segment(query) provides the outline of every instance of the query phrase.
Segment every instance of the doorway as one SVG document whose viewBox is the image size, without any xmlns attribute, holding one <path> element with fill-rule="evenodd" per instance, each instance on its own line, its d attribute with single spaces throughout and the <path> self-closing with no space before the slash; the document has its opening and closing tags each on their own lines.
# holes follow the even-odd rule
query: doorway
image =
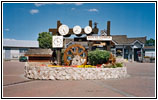
<svg viewBox="0 0 158 100">
<path fill-rule="evenodd" d="M 134 51 L 134 61 L 139 61 L 138 57 L 142 55 L 140 53 L 141 49 L 139 48 L 135 48 Z"/>
</svg>

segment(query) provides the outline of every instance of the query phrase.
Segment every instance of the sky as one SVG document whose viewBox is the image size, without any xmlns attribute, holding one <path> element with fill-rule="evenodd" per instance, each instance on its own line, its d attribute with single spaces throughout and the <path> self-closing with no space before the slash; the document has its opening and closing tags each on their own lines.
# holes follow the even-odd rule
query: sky
<svg viewBox="0 0 158 100">
<path fill-rule="evenodd" d="M 142 37 L 147 36 L 147 39 L 154 38 L 155 40 L 155 4 L 153 3 L 98 3 L 63 3 L 59 2 L 61 3 L 3 3 L 3 38 L 6 39 L 27 40 L 37 40 L 38 36 L 39 33 L 44 32 L 49 32 L 49 28 L 56 28 L 57 19 L 58 20 L 60 20 L 62 24 L 68 25 L 69 28 L 73 28 L 75 25 L 79 25 L 83 28 L 89 24 L 89 20 L 92 20 L 93 23 L 97 21 L 99 30 L 103 30 L 107 28 L 107 21 L 111 21 L 111 35 L 126 35 L 129 37 Z"/>
</svg>

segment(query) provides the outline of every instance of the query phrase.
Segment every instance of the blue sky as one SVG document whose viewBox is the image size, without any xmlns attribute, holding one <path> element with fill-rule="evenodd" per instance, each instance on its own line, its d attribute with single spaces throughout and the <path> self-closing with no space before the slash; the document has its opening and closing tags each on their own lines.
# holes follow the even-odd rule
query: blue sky
<svg viewBox="0 0 158 100">
<path fill-rule="evenodd" d="M 147 36 L 147 39 L 151 38 L 155 38 L 155 4 L 153 3 L 58 3 L 60 4 L 53 3 L 49 4 L 47 3 L 43 4 L 37 3 L 3 3 L 3 38 L 11 39 L 24 40 L 37 40 L 39 32 L 48 32 L 49 28 L 56 28 L 56 24 L 57 20 L 58 20 L 62 21 L 60 22 L 69 26 L 69 28 L 73 28 L 73 26 L 78 25 L 82 27 L 83 28 L 88 25 L 89 20 L 91 20 L 98 23 L 98 27 L 100 31 L 101 30 L 106 29 L 107 21 L 111 21 L 111 35 L 126 35 L 129 37 L 142 37 Z"/>
</svg>

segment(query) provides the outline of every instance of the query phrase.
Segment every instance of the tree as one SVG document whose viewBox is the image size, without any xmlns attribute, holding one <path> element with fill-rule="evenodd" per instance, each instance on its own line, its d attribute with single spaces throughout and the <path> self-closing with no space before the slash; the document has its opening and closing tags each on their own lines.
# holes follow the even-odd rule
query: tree
<svg viewBox="0 0 158 100">
<path fill-rule="evenodd" d="M 151 38 L 149 38 L 151 39 L 146 41 L 146 46 L 154 46 L 155 44 L 155 40 Z"/>
<path fill-rule="evenodd" d="M 52 35 L 48 32 L 41 32 L 43 33 L 39 33 L 39 36 L 37 40 L 39 41 L 39 47 L 42 48 L 52 48 Z"/>
</svg>

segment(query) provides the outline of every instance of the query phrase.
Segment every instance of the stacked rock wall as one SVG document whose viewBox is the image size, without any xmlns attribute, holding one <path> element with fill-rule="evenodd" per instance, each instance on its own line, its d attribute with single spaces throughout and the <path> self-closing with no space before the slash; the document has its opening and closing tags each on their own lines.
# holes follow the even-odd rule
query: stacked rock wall
<svg viewBox="0 0 158 100">
<path fill-rule="evenodd" d="M 80 80 L 101 79 L 119 78 L 123 78 L 127 76 L 127 72 L 126 67 L 114 68 L 81 68 L 65 67 L 55 67 L 39 66 L 32 66 L 26 63 L 25 66 L 25 75 L 27 78 L 36 79 L 42 79 L 59 80 Z"/>
</svg>

